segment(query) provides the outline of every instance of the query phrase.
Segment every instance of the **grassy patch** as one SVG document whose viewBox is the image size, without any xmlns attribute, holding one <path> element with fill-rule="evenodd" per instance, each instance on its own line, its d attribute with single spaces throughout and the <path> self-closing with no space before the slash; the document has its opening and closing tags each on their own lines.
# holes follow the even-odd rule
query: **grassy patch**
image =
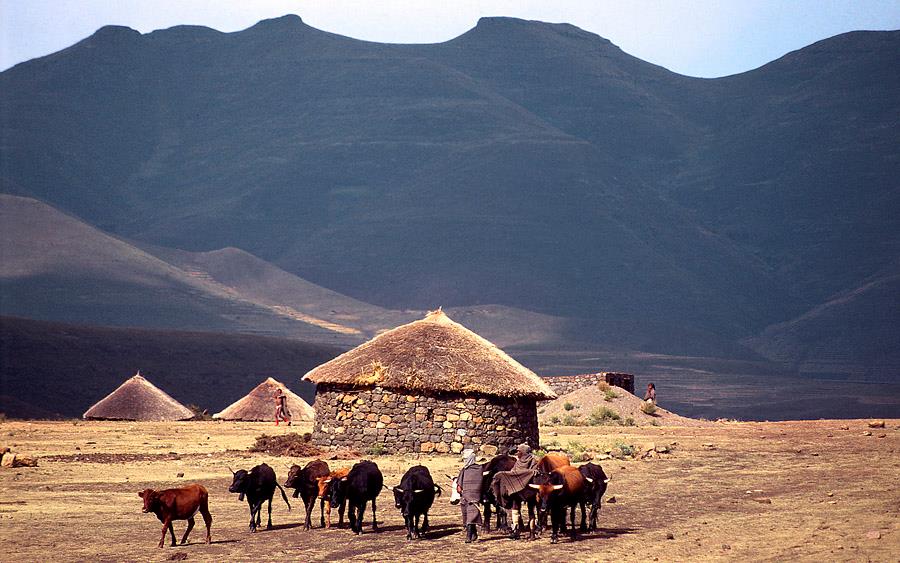
<svg viewBox="0 0 900 563">
<path fill-rule="evenodd" d="M 609 402 L 613 400 L 614 399 L 619 397 L 619 394 L 617 393 L 612 389 L 609 389 L 605 390 L 605 398 L 604 396 L 605 401 Z"/>
<path fill-rule="evenodd" d="M 613 424 L 619 423 L 621 419 L 620 415 L 614 411 L 606 407 L 597 407 L 590 415 L 589 424 L 593 426 Z"/>
<path fill-rule="evenodd" d="M 570 411 L 574 409 L 575 407 L 572 403 L 568 402 L 567 402 L 565 403 L 564 403 L 563 407 L 565 411 Z"/>
</svg>

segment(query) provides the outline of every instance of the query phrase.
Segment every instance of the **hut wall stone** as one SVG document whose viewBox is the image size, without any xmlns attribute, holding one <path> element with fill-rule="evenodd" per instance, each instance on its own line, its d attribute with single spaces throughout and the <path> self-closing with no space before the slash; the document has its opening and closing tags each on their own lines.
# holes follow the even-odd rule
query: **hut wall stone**
<svg viewBox="0 0 900 563">
<path fill-rule="evenodd" d="M 603 372 L 599 373 L 574 375 L 570 376 L 545 376 L 541 378 L 560 396 L 574 391 L 581 388 L 591 386 L 603 381 L 622 388 L 630 393 L 634 394 L 634 376 L 630 374 L 617 372 Z"/>
<path fill-rule="evenodd" d="M 312 441 L 323 448 L 349 448 L 363 451 L 378 446 L 384 453 L 458 453 L 464 449 L 471 448 L 492 454 L 524 442 L 536 447 L 539 441 L 536 401 L 531 399 L 445 393 L 413 393 L 379 388 L 349 388 L 319 384 L 314 405 L 316 413 Z"/>
</svg>

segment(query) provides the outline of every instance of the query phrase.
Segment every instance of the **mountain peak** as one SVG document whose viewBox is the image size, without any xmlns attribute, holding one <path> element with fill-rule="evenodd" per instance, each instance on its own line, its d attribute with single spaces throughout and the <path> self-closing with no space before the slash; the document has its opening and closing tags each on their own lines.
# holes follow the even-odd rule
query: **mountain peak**
<svg viewBox="0 0 900 563">
<path fill-rule="evenodd" d="M 100 28 L 91 36 L 87 39 L 97 42 L 118 42 L 130 40 L 141 36 L 140 32 L 127 26 L 113 25 L 107 25 Z"/>
<path fill-rule="evenodd" d="M 280 17 L 261 20 L 248 30 L 281 32 L 288 31 L 295 31 L 305 27 L 305 25 L 299 15 L 293 14 L 288 14 Z"/>
</svg>

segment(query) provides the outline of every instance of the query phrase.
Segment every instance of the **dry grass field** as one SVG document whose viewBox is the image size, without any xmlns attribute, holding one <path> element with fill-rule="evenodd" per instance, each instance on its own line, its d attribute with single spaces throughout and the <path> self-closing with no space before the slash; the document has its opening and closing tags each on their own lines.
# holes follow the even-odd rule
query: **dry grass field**
<svg viewBox="0 0 900 563">
<path fill-rule="evenodd" d="M 433 509 L 428 539 L 407 542 L 399 513 L 386 490 L 378 499 L 379 532 L 373 534 L 369 512 L 363 535 L 355 537 L 348 529 L 302 530 L 302 501 L 293 499 L 294 510 L 289 513 L 280 497 L 273 503 L 274 530 L 249 534 L 247 505 L 226 491 L 231 479 L 228 468 L 247 468 L 264 461 L 274 467 L 282 482 L 289 464 L 309 461 L 246 452 L 256 436 L 290 431 L 267 424 L 214 422 L 156 423 L 100 422 L 0 422 L 0 445 L 41 457 L 39 468 L 0 469 L 0 559 L 7 561 L 89 561 L 414 560 L 577 560 L 898 561 L 900 549 L 900 420 L 888 420 L 885 428 L 869 429 L 865 420 L 764 423 L 712 423 L 704 427 L 558 427 L 543 430 L 545 440 L 601 448 L 620 443 L 643 447 L 650 443 L 669 446 L 671 452 L 652 459 L 600 462 L 612 478 L 606 497 L 616 496 L 615 504 L 603 504 L 599 532 L 551 545 L 548 532 L 539 541 L 511 540 L 497 534 L 483 536 L 477 544 L 465 545 L 457 508 L 438 498 Z M 204 529 L 200 518 L 187 546 L 156 548 L 161 527 L 153 514 L 143 514 L 137 492 L 145 487 L 165 488 L 192 482 L 202 482 L 210 491 L 213 545 L 203 545 Z M 417 462 L 429 466 L 436 477 L 457 470 L 457 458 L 380 456 L 374 458 L 392 486 L 407 467 Z M 179 540 L 185 523 L 178 522 L 175 530 Z"/>
</svg>

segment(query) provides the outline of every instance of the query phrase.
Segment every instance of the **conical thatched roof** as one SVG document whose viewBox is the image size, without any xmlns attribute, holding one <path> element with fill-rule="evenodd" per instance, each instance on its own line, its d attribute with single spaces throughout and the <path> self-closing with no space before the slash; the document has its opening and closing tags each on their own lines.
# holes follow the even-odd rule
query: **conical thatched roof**
<svg viewBox="0 0 900 563">
<path fill-rule="evenodd" d="M 259 421 L 270 421 L 274 419 L 275 404 L 274 399 L 276 391 L 280 389 L 285 394 L 287 407 L 293 421 L 310 421 L 314 419 L 314 409 L 300 397 L 291 391 L 281 382 L 269 377 L 245 396 L 218 413 L 214 414 L 213 418 L 228 420 Z"/>
<path fill-rule="evenodd" d="M 83 418 L 88 419 L 154 421 L 169 421 L 186 420 L 193 417 L 194 413 L 148 381 L 138 373 L 90 408 L 84 413 Z"/>
<path fill-rule="evenodd" d="M 538 399 L 551 399 L 557 397 L 551 388 L 534 373 L 511 358 L 492 343 L 448 318 L 442 311 L 438 310 L 429 314 L 423 319 L 390 330 L 320 366 L 307 373 L 303 378 L 319 384 L 370 386 L 417 391 L 425 390 L 483 394 L 507 397 L 530 397 Z"/>
</svg>

